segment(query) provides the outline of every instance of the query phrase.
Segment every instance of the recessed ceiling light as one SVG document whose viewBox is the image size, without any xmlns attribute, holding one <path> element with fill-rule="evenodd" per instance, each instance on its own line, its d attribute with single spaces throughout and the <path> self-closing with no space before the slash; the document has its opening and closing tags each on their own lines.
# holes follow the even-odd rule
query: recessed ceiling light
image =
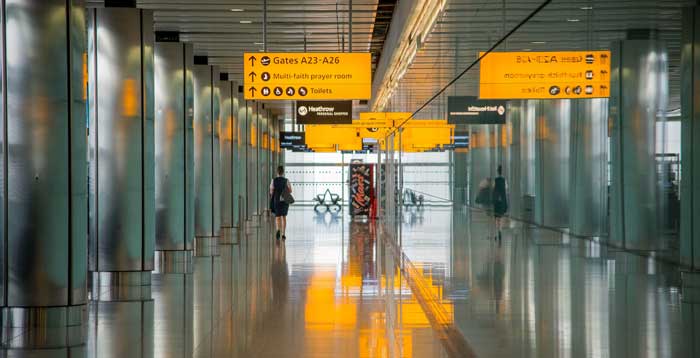
<svg viewBox="0 0 700 358">
<path fill-rule="evenodd" d="M 229 10 L 232 12 L 242 12 L 245 10 L 243 9 L 237 8 L 233 8 Z"/>
<path fill-rule="evenodd" d="M 531 41 L 532 44 L 545 44 L 548 42 L 544 41 Z"/>
<path fill-rule="evenodd" d="M 253 22 L 249 20 L 241 20 L 240 23 L 243 24 L 250 24 Z"/>
<path fill-rule="evenodd" d="M 580 8 L 582 10 L 593 10 L 593 7 L 591 6 L 585 6 Z"/>
<path fill-rule="evenodd" d="M 579 22 L 580 20 L 581 19 L 569 18 L 571 19 L 567 19 L 567 22 Z"/>
<path fill-rule="evenodd" d="M 264 45 L 264 43 L 262 42 L 254 42 L 254 45 Z"/>
</svg>

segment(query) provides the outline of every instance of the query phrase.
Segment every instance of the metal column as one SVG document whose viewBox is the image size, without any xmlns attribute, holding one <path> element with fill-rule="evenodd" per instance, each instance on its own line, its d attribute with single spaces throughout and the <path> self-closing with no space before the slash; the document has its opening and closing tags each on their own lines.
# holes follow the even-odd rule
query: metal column
<svg viewBox="0 0 700 358">
<path fill-rule="evenodd" d="M 470 201 L 470 205 L 476 205 L 475 201 L 479 192 L 479 186 L 485 180 L 493 180 L 495 169 L 493 166 L 495 159 L 493 158 L 494 152 L 493 148 L 496 144 L 496 134 L 494 125 L 470 125 L 470 148 L 469 155 L 470 165 L 469 169 Z"/>
<path fill-rule="evenodd" d="M 256 102 L 250 101 L 248 103 L 251 108 L 250 115 L 248 119 L 248 130 L 249 142 L 247 156 L 247 189 L 246 193 L 247 199 L 247 213 L 248 225 L 254 228 L 260 225 L 259 191 L 267 188 L 260 188 L 259 184 L 260 172 L 260 136 L 262 121 L 262 104 Z"/>
<path fill-rule="evenodd" d="M 608 212 L 607 208 L 608 186 L 607 168 L 608 162 L 608 99 L 603 97 L 598 99 L 584 99 L 574 101 L 571 130 L 570 203 L 570 232 L 577 235 L 596 237 L 607 235 L 608 229 Z"/>
<path fill-rule="evenodd" d="M 563 228 L 569 226 L 569 193 L 570 185 L 569 181 L 570 147 L 571 100 L 546 100 L 540 102 L 536 125 L 536 168 L 535 179 L 536 183 L 535 192 L 535 223 L 545 226 Z"/>
<path fill-rule="evenodd" d="M 468 186 L 469 182 L 468 177 L 469 173 L 467 164 L 469 152 L 466 148 L 456 148 L 452 155 L 453 176 L 452 180 L 453 186 L 453 194 L 452 192 L 453 203 L 457 208 L 468 204 Z M 457 125 L 455 131 L 467 132 L 463 125 Z"/>
<path fill-rule="evenodd" d="M 0 5 L 0 138 L 2 180 L 0 184 L 0 215 L 2 247 L 0 278 L 0 303 L 2 307 L 2 348 L 61 348 L 71 352 L 68 348 L 85 343 L 87 288 L 87 155 L 85 131 L 85 79 L 86 13 L 83 1 L 49 0 L 3 1 Z M 9 350 L 8 355 L 35 354 L 24 350 Z"/>
<path fill-rule="evenodd" d="M 192 255 L 194 235 L 194 184 L 193 97 L 193 45 L 174 42 L 156 42 L 155 49 L 155 187 L 156 213 L 155 271 L 168 273 L 192 271 Z"/>
<path fill-rule="evenodd" d="M 233 232 L 233 228 L 235 221 L 234 202 L 234 158 L 235 154 L 234 149 L 234 136 L 235 119 L 237 115 L 237 91 L 234 91 L 234 83 L 228 80 L 228 74 L 221 74 L 218 84 L 221 95 L 220 100 L 221 111 L 220 138 L 220 195 L 221 209 L 220 213 L 221 217 L 221 236 L 220 243 L 227 244 L 231 244 L 235 243 Z"/>
<path fill-rule="evenodd" d="M 611 94 L 609 105 L 611 124 L 611 171 L 612 183 L 610 201 L 611 216 L 610 239 L 613 244 L 634 250 L 652 250 L 661 248 L 660 225 L 659 185 L 655 155 L 657 114 L 665 113 L 668 96 L 668 57 L 665 45 L 662 41 L 651 39 L 616 41 L 612 47 Z"/>
<path fill-rule="evenodd" d="M 195 208 L 195 256 L 219 256 L 218 246 L 220 233 L 220 183 L 219 179 L 220 165 L 219 129 L 220 117 L 220 91 L 218 86 L 219 72 L 216 66 L 200 64 L 194 64 L 194 134 Z"/>
<path fill-rule="evenodd" d="M 247 218 L 247 176 L 248 146 L 249 141 L 248 132 L 249 110 L 248 103 L 244 98 L 242 93 L 238 93 L 239 104 L 238 115 L 237 145 L 238 157 L 236 164 L 236 176 L 237 180 L 236 184 L 238 189 L 237 201 L 238 207 L 238 215 L 237 217 L 239 230 L 244 230 L 245 222 Z"/>
<path fill-rule="evenodd" d="M 681 234 L 680 255 L 682 263 L 696 269 L 700 269 L 700 189 L 699 185 L 700 181 L 700 91 L 698 85 L 700 78 L 700 7 L 685 9 L 683 19 L 681 68 L 682 74 L 681 100 L 682 108 L 681 155 L 682 159 L 681 202 Z"/>
<path fill-rule="evenodd" d="M 88 18 L 89 95 L 90 159 L 90 222 L 89 269 L 92 273 L 92 300 L 127 300 L 150 299 L 151 271 L 154 265 L 155 225 L 154 142 L 154 40 L 152 12 L 133 8 L 101 8 L 90 10 Z"/>
<path fill-rule="evenodd" d="M 513 101 L 509 101 L 507 105 L 507 124 L 511 130 L 511 142 L 508 149 L 510 159 L 509 170 L 504 172 L 508 182 L 509 208 L 509 215 L 515 218 L 522 219 L 523 197 L 522 172 L 524 165 L 521 157 L 523 152 L 521 131 L 524 114 L 526 111 L 526 101 L 518 100 Z"/>
</svg>

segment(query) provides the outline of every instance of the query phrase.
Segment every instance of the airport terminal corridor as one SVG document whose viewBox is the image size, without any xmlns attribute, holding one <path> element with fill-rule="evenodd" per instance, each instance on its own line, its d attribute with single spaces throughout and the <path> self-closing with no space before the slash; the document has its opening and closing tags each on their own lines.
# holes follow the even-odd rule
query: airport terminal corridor
<svg viewBox="0 0 700 358">
<path fill-rule="evenodd" d="M 700 0 L 0 0 L 0 358 L 304 358 L 308 357 L 413 358 L 700 358 Z"/>
</svg>

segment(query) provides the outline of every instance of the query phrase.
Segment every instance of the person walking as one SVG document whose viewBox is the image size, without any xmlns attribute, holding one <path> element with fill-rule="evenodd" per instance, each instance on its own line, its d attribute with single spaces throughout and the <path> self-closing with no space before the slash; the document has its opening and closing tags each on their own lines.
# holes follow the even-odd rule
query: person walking
<svg viewBox="0 0 700 358">
<path fill-rule="evenodd" d="M 289 180 L 284 177 L 284 167 L 280 165 L 277 169 L 277 177 L 272 180 L 270 186 L 269 191 L 271 198 L 273 211 L 275 215 L 276 233 L 276 239 L 279 240 L 281 235 L 282 240 L 286 240 L 286 219 L 289 207 L 289 203 L 285 202 L 283 196 L 285 189 L 290 195 L 292 192 L 292 187 Z"/>
<path fill-rule="evenodd" d="M 497 172 L 498 175 L 495 179 L 492 194 L 493 213 L 495 220 L 495 224 L 497 232 L 495 239 L 501 240 L 502 236 L 501 231 L 503 217 L 506 213 L 508 209 L 507 188 L 506 180 L 502 174 L 502 166 L 498 165 Z"/>
</svg>

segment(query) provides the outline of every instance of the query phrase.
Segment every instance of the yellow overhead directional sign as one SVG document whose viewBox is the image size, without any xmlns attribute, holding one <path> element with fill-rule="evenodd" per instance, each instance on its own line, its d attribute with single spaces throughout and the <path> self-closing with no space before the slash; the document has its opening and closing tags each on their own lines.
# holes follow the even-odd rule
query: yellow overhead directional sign
<svg viewBox="0 0 700 358">
<path fill-rule="evenodd" d="M 244 94 L 246 100 L 332 100 L 371 99 L 371 53 L 244 53 Z"/>
<path fill-rule="evenodd" d="M 479 98 L 484 99 L 553 99 L 610 97 L 610 71 L 611 55 L 610 51 L 562 51 L 560 52 L 491 52 L 480 61 L 480 85 Z"/>
<path fill-rule="evenodd" d="M 360 118 L 349 125 L 305 125 L 305 140 L 307 146 L 317 152 L 323 152 L 339 150 L 362 150 L 363 144 L 363 138 L 371 138 L 379 140 L 382 151 L 386 148 L 384 139 L 389 131 L 395 129 L 395 125 L 403 123 L 403 119 L 408 118 L 411 113 L 391 112 L 385 113 L 361 113 Z M 420 152 L 440 146 L 451 144 L 451 136 L 456 126 L 448 124 L 446 120 L 412 120 L 404 123 L 401 138 L 401 149 L 407 152 Z M 397 134 L 394 138 L 394 149 L 399 150 L 399 137 Z"/>
</svg>

